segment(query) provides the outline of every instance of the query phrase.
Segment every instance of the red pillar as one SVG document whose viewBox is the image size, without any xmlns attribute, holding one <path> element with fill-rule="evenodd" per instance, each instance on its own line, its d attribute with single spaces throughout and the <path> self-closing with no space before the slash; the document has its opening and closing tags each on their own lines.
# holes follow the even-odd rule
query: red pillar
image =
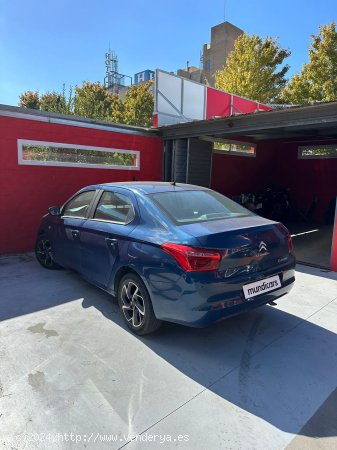
<svg viewBox="0 0 337 450">
<path fill-rule="evenodd" d="M 337 198 L 336 200 L 335 216 L 334 223 L 333 237 L 332 244 L 331 263 L 331 267 L 332 271 L 337 272 Z"/>
</svg>

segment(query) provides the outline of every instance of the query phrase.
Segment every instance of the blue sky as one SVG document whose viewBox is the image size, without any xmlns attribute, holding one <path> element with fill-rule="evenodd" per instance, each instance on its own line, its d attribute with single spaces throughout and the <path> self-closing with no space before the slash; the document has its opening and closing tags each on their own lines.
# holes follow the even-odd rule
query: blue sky
<svg viewBox="0 0 337 450">
<path fill-rule="evenodd" d="M 198 65 L 202 45 L 210 40 L 210 28 L 224 21 L 224 0 L 158 0 L 154 1 L 132 0 L 117 1 L 111 0 L 0 0 L 0 103 L 17 105 L 19 94 L 26 90 L 38 90 L 42 93 L 48 90 L 62 90 L 62 82 L 71 85 L 81 84 L 83 80 L 95 81 L 104 79 L 104 54 L 109 45 L 118 55 L 120 72 L 131 75 L 146 68 L 173 71 L 185 66 L 188 59 L 191 65 Z M 277 2 L 269 0 L 226 0 L 226 19 L 250 34 L 278 37 L 281 45 L 292 50 L 292 56 L 287 60 L 291 67 L 291 73 L 299 71 L 302 65 L 307 59 L 307 49 L 310 43 L 310 35 L 317 33 L 319 25 L 337 21 L 337 0 L 285 0 Z"/>
</svg>

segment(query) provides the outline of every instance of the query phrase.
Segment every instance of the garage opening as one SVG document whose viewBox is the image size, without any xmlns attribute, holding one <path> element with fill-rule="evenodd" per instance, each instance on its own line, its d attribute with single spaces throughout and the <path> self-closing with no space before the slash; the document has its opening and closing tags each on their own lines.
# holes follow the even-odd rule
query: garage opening
<svg viewBox="0 0 337 450">
<path fill-rule="evenodd" d="M 336 213 L 337 179 L 337 144 L 330 144 L 328 140 L 318 144 L 316 143 L 311 144 L 299 142 L 297 148 L 297 158 L 296 171 L 297 181 L 291 180 L 294 187 L 294 197 L 297 201 L 296 207 L 300 210 L 296 220 L 290 220 L 288 226 L 292 234 L 298 260 L 308 264 L 312 264 L 329 269 L 331 264 L 331 252 L 333 237 L 334 220 Z"/>
<path fill-rule="evenodd" d="M 329 144 L 324 142 L 304 145 L 302 141 L 294 140 L 280 140 L 255 143 L 247 143 L 242 147 L 228 144 L 230 150 L 221 148 L 224 144 L 214 143 L 212 182 L 212 187 L 233 198 L 237 201 L 258 214 L 271 219 L 283 222 L 291 233 L 297 258 L 299 262 L 330 269 L 331 265 L 331 253 L 337 191 L 337 145 Z"/>
</svg>

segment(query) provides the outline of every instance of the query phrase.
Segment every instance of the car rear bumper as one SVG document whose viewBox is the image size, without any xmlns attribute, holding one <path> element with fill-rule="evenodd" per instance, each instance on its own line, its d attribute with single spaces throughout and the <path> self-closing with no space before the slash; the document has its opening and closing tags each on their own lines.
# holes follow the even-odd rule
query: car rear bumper
<svg viewBox="0 0 337 450">
<path fill-rule="evenodd" d="M 272 269 L 267 272 L 225 280 L 221 277 L 217 279 L 216 274 L 195 275 L 186 273 L 179 280 L 171 283 L 152 282 L 148 285 L 153 303 L 154 310 L 158 319 L 174 322 L 193 327 L 204 327 L 229 317 L 246 312 L 264 304 L 274 301 L 286 294 L 292 289 L 295 279 L 294 268 L 290 267 L 280 270 Z M 242 285 L 273 276 L 280 275 L 281 287 L 248 300 L 244 298 Z"/>
</svg>

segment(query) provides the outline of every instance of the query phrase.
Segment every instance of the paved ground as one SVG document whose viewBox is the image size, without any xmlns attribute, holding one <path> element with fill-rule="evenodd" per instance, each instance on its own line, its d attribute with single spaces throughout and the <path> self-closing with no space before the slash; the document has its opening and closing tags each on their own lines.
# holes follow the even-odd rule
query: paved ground
<svg viewBox="0 0 337 450">
<path fill-rule="evenodd" d="M 272 449 L 337 448 L 337 275 L 299 266 L 296 286 L 290 295 L 280 300 L 277 307 L 265 306 L 252 313 L 231 319 L 207 329 L 199 330 L 167 324 L 159 334 L 139 339 L 125 329 L 116 306 L 108 295 L 82 281 L 77 275 L 67 271 L 48 271 L 40 268 L 30 255 L 0 258 L 0 445 L 7 449 L 116 449 L 124 446 L 128 449 Z"/>
<path fill-rule="evenodd" d="M 307 223 L 299 223 L 297 224 L 287 224 L 288 229 L 291 231 L 295 252 L 298 261 L 315 264 L 321 267 L 329 268 L 331 265 L 331 252 L 333 232 L 333 225 L 327 225 L 317 226 L 317 224 Z"/>
</svg>

